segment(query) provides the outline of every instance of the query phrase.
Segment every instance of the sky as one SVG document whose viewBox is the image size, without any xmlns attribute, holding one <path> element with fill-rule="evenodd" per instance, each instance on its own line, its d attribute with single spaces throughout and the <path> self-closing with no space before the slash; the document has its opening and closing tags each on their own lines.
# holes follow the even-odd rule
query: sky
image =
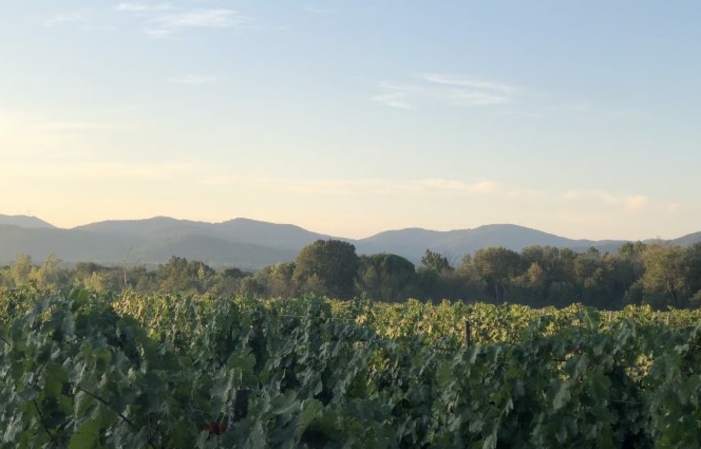
<svg viewBox="0 0 701 449">
<path fill-rule="evenodd" d="M 298 225 L 314 231 L 358 239 L 388 229 L 419 227 L 439 230 L 464 229 L 495 223 L 513 223 L 573 238 L 612 239 L 675 238 L 701 229 L 701 1 L 471 1 L 363 0 L 326 2 L 193 0 L 134 2 L 81 0 L 4 2 L 0 23 L 0 214 L 31 214 L 63 228 L 109 219 L 136 219 L 160 216 L 214 222 L 240 217 Z"/>
</svg>

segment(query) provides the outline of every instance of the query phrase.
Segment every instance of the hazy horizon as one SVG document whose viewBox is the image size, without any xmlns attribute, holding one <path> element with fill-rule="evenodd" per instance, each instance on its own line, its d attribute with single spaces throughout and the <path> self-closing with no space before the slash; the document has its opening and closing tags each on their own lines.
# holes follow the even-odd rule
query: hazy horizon
<svg viewBox="0 0 701 449">
<path fill-rule="evenodd" d="M 161 216 L 216 223 L 239 217 L 295 225 L 324 234 L 360 239 L 385 230 L 418 227 L 437 230 L 466 229 L 497 223 L 515 224 L 574 239 L 672 239 L 701 230 L 701 130 L 701 62 L 697 48 L 701 38 L 701 3 L 688 1 L 567 4 L 553 1 L 498 3 L 451 1 L 434 4 L 416 1 L 290 2 L 284 4 L 223 0 L 187 0 L 164 2 L 37 1 L 8 3 L 0 20 L 0 46 L 4 64 L 0 76 L 0 214 L 32 215 L 65 229 L 102 220 L 140 219 Z"/>
<path fill-rule="evenodd" d="M 90 222 L 80 223 L 69 226 L 61 226 L 49 221 L 36 216 L 24 214 L 11 215 L 9 216 L 22 217 L 26 217 L 39 219 L 59 229 L 69 230 L 84 226 L 105 222 L 139 221 L 162 218 L 212 224 L 218 224 L 239 219 L 251 220 L 252 221 L 282 225 L 291 225 L 298 226 L 308 231 L 333 237 L 344 238 L 359 240 L 372 237 L 384 232 L 393 231 L 401 231 L 409 229 L 420 229 L 430 231 L 444 232 L 469 230 L 489 226 L 505 226 L 514 225 L 574 240 L 583 240 L 604 241 L 608 240 L 617 241 L 639 241 L 660 239 L 665 240 L 671 240 L 693 234 L 701 231 L 693 231 L 689 233 L 669 237 L 657 235 L 648 237 L 641 239 L 635 239 L 623 237 L 617 238 L 606 238 L 597 239 L 585 237 L 575 237 L 550 231 L 546 229 L 542 229 L 534 228 L 516 223 L 484 223 L 471 227 L 451 228 L 441 229 L 416 226 L 407 226 L 395 228 L 380 229 L 372 233 L 355 236 L 329 233 L 322 230 L 304 227 L 296 223 L 288 222 L 270 222 L 250 217 L 235 217 L 228 219 L 216 221 L 209 221 L 190 218 L 182 218 L 167 216 L 155 216 L 125 219 L 117 218 L 112 218 Z M 9 215 L 5 214 L 0 213 L 0 215 Z"/>
</svg>

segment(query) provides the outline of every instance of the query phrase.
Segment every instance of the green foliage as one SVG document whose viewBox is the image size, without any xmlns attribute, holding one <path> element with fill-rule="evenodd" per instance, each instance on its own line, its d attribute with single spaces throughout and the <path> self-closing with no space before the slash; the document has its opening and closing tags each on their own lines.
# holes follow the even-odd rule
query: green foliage
<svg viewBox="0 0 701 449">
<path fill-rule="evenodd" d="M 156 276 L 159 283 L 159 291 L 167 293 L 203 294 L 208 288 L 208 283 L 210 283 L 216 274 L 212 268 L 201 262 L 191 261 L 181 257 L 172 256 L 166 264 L 160 265 L 156 271 Z"/>
<path fill-rule="evenodd" d="M 486 301 L 497 304 L 508 302 L 538 307 L 552 306 L 565 307 L 575 302 L 602 309 L 617 310 L 629 305 L 647 304 L 657 309 L 701 307 L 701 243 L 687 248 L 638 243 L 626 243 L 615 253 L 603 253 L 593 248 L 579 253 L 569 249 L 536 246 L 526 247 L 520 253 L 499 247 L 485 248 L 472 255 L 463 256 L 461 265 L 453 269 L 447 256 L 427 250 L 417 271 L 407 259 L 393 254 L 356 255 L 354 245 L 338 240 L 320 240 L 304 248 L 295 261 L 274 264 L 251 274 L 232 267 L 215 269 L 202 262 L 173 257 L 166 263 L 153 268 L 141 266 L 103 266 L 88 262 L 77 263 L 73 268 L 50 256 L 39 266 L 27 256 L 18 255 L 13 264 L 0 269 L 0 288 L 27 288 L 46 293 L 68 288 L 83 288 L 99 294 L 114 294 L 128 291 L 163 294 L 206 294 L 230 297 L 238 295 L 265 298 L 289 297 L 310 294 L 348 299 L 357 294 L 385 301 L 395 301 L 413 297 L 434 302 L 443 300 Z"/>
<path fill-rule="evenodd" d="M 421 265 L 420 269 L 426 271 L 430 271 L 439 274 L 444 272 L 453 270 L 447 257 L 439 253 L 427 249 L 421 259 Z"/>
<path fill-rule="evenodd" d="M 477 251 L 474 258 L 474 263 L 477 271 L 482 278 L 487 282 L 488 286 L 487 292 L 493 299 L 497 303 L 502 303 L 506 295 L 512 279 L 516 277 L 521 271 L 522 261 L 520 255 L 514 251 L 501 247 L 491 247 Z"/>
<path fill-rule="evenodd" d="M 414 300 L 403 303 L 375 303 L 367 300 L 335 301 L 309 297 L 263 301 L 239 297 L 215 299 L 208 296 L 148 296 L 131 293 L 113 298 L 78 291 L 59 296 L 16 290 L 0 295 L 0 447 L 25 448 L 330 448 L 334 447 L 365 448 L 538 448 L 587 447 L 672 448 L 701 446 L 701 330 L 698 311 L 655 312 L 650 307 L 628 307 L 620 312 L 600 312 L 577 305 L 562 309 L 532 309 L 524 306 L 453 303 L 427 304 Z M 232 397 L 242 390 L 250 391 L 248 416 L 231 420 Z M 471 322 L 472 346 L 464 347 L 464 320 Z"/>
<path fill-rule="evenodd" d="M 354 245 L 340 240 L 319 240 L 303 248 L 296 259 L 293 274 L 293 279 L 302 292 L 341 298 L 351 298 L 355 292 L 355 281 L 360 264 L 360 260 L 355 251 Z"/>
<path fill-rule="evenodd" d="M 371 298 L 395 301 L 414 296 L 417 288 L 417 277 L 414 265 L 408 260 L 400 256 L 385 253 L 360 257 L 360 266 L 356 283 L 357 290 L 366 294 Z"/>
</svg>

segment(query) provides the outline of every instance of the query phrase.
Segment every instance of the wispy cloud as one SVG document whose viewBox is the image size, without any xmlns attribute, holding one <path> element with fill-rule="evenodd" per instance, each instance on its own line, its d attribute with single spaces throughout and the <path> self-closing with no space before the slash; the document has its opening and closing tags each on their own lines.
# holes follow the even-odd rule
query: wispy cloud
<svg viewBox="0 0 701 449">
<path fill-rule="evenodd" d="M 612 193 L 607 191 L 597 190 L 573 190 L 567 192 L 560 197 L 567 202 L 586 203 L 597 203 L 606 206 L 611 206 L 619 208 L 623 208 L 628 211 L 634 212 L 643 210 L 650 204 L 650 200 L 647 196 L 639 194 L 632 194 Z"/>
<path fill-rule="evenodd" d="M 189 8 L 176 6 L 170 3 L 162 3 L 153 5 L 139 2 L 119 3 L 115 10 L 141 18 L 144 31 L 148 36 L 155 38 L 165 38 L 185 29 L 240 29 L 252 25 L 253 18 L 246 16 L 235 10 L 224 8 Z"/>
<path fill-rule="evenodd" d="M 303 9 L 308 12 L 314 14 L 326 15 L 330 14 L 334 14 L 338 11 L 330 8 L 326 8 L 318 7 L 314 5 L 309 4 L 303 7 Z"/>
<path fill-rule="evenodd" d="M 114 31 L 117 29 L 114 25 L 107 23 L 93 23 L 100 20 L 96 14 L 87 10 L 78 10 L 78 11 L 58 13 L 44 20 L 43 25 L 49 28 L 63 26 L 71 26 L 71 25 L 77 29 L 94 32 Z"/>
<path fill-rule="evenodd" d="M 456 192 L 486 194 L 491 194 L 495 193 L 500 189 L 501 185 L 495 181 L 489 180 L 480 180 L 473 183 L 466 183 L 462 181 L 447 179 L 429 179 L 419 182 L 423 185 L 428 187 Z"/>
<path fill-rule="evenodd" d="M 96 118 L 97 113 L 92 117 L 59 118 L 40 114 L 18 111 L 0 110 L 0 153 L 3 157 L 3 166 L 11 162 L 10 156 L 18 160 L 40 160 L 47 161 L 71 155 L 81 158 L 96 153 L 95 147 L 87 147 L 89 141 L 93 146 L 95 142 L 102 135 L 124 130 L 124 122 L 107 119 L 103 120 Z"/>
<path fill-rule="evenodd" d="M 107 32 L 116 31 L 118 27 L 111 25 L 84 25 L 79 28 L 85 31 Z"/>
<path fill-rule="evenodd" d="M 605 191 L 597 190 L 569 190 L 561 196 L 564 200 L 577 202 L 586 201 L 593 201 L 610 205 L 615 204 L 619 202 L 618 198 L 613 194 Z"/>
<path fill-rule="evenodd" d="M 114 124 L 94 122 L 44 122 L 32 126 L 31 129 L 40 132 L 72 132 L 95 131 L 104 131 L 117 129 Z"/>
<path fill-rule="evenodd" d="M 78 121 L 60 121 L 46 120 L 29 114 L 21 113 L 14 113 L 0 110 L 0 136 L 8 134 L 12 132 L 20 134 L 25 133 L 50 132 L 77 131 L 85 131 L 108 130 L 115 129 L 115 125 L 110 123 L 100 122 Z"/>
<path fill-rule="evenodd" d="M 25 161 L 17 161 L 4 164 L 0 171 L 3 177 L 30 179 L 53 179 L 88 180 L 92 179 L 126 181 L 144 181 L 174 179 L 185 179 L 190 177 L 200 169 L 196 163 L 184 162 L 140 164 L 132 164 L 113 162 L 87 161 L 73 161 L 69 163 Z"/>
<path fill-rule="evenodd" d="M 228 9 L 210 9 L 208 10 L 194 10 L 179 12 L 175 12 L 159 16 L 153 19 L 152 22 L 164 28 L 226 28 L 235 26 L 244 23 L 249 19 L 240 15 L 237 11 Z"/>
<path fill-rule="evenodd" d="M 682 205 L 678 203 L 671 203 L 667 205 L 667 212 L 671 214 L 673 214 L 679 211 L 682 207 Z"/>
<path fill-rule="evenodd" d="M 76 23 L 83 22 L 87 20 L 87 15 L 83 12 L 77 11 L 72 12 L 64 13 L 58 13 L 49 18 L 44 21 L 44 26 L 51 27 L 57 26 L 70 23 Z"/>
<path fill-rule="evenodd" d="M 217 78 L 211 76 L 192 74 L 188 74 L 183 76 L 178 77 L 174 77 L 168 78 L 168 82 L 179 84 L 200 85 L 217 83 Z"/>
<path fill-rule="evenodd" d="M 445 192 L 450 192 L 461 195 L 468 195 L 495 196 L 506 199 L 542 199 L 547 198 L 548 194 L 546 192 L 531 188 L 510 184 L 502 183 L 494 180 L 486 179 L 480 179 L 469 183 L 462 180 L 440 179 L 428 179 L 420 182 L 422 185 Z"/>
<path fill-rule="evenodd" d="M 513 185 L 504 184 L 493 180 L 482 179 L 471 182 L 467 182 L 459 180 L 437 178 L 406 180 L 362 179 L 337 179 L 333 180 L 321 179 L 300 179 L 273 177 L 248 177 L 233 175 L 209 175 L 201 178 L 200 182 L 207 185 L 222 186 L 231 186 L 262 189 L 264 188 L 279 189 L 289 192 L 294 192 L 327 196 L 390 195 L 398 194 L 402 195 L 433 196 L 444 197 L 448 196 L 471 197 L 482 197 L 491 196 L 507 199 L 534 199 L 546 197 L 546 193 Z"/>
<path fill-rule="evenodd" d="M 201 184 L 224 187 L 241 187 L 261 189 L 268 188 L 285 190 L 283 191 L 308 194 L 331 195 L 363 195 L 371 193 L 378 194 L 411 190 L 415 192 L 421 190 L 421 186 L 415 183 L 399 181 L 395 182 L 378 179 L 302 179 L 275 177 L 243 176 L 223 174 L 211 174 L 200 178 Z"/>
<path fill-rule="evenodd" d="M 393 92 L 391 93 L 386 93 L 378 95 L 372 98 L 374 100 L 394 108 L 405 109 L 415 109 L 409 102 L 409 95 L 404 92 Z"/>
<path fill-rule="evenodd" d="M 644 209 L 649 203 L 649 198 L 643 195 L 636 195 L 634 196 L 630 196 L 625 199 L 625 204 L 626 208 L 632 211 L 636 211 Z"/>
<path fill-rule="evenodd" d="M 155 39 L 162 39 L 166 38 L 172 34 L 172 31 L 167 29 L 149 28 L 145 29 L 144 28 L 144 33 L 151 37 Z"/>
<path fill-rule="evenodd" d="M 484 107 L 506 105 L 515 102 L 517 96 L 522 92 L 521 88 L 492 81 L 447 74 L 430 73 L 422 75 L 412 83 L 381 82 L 377 86 L 381 93 L 372 96 L 374 100 L 392 107 L 406 109 L 416 109 L 425 103 L 437 103 L 461 107 Z"/>
<path fill-rule="evenodd" d="M 169 3 L 163 3 L 155 5 L 151 5 L 143 3 L 137 2 L 125 2 L 117 5 L 116 8 L 117 11 L 128 12 L 142 12 L 163 11 L 172 10 L 173 6 Z"/>
<path fill-rule="evenodd" d="M 634 121 L 649 120 L 655 116 L 651 112 L 634 108 L 619 108 L 618 107 L 599 104 L 584 100 L 567 104 L 547 106 L 542 108 L 542 112 L 550 115 L 567 113 L 602 118 L 607 120 L 614 119 L 629 121 Z"/>
<path fill-rule="evenodd" d="M 423 78 L 427 81 L 434 83 L 443 85 L 464 87 L 480 91 L 497 92 L 501 92 L 509 94 L 514 94 L 520 91 L 521 89 L 517 87 L 485 80 L 477 79 L 469 77 L 434 73 L 423 74 Z"/>
<path fill-rule="evenodd" d="M 605 111 L 606 115 L 616 118 L 621 119 L 634 121 L 641 120 L 647 120 L 652 118 L 652 114 L 646 111 L 641 110 L 637 109 L 617 109 L 613 110 L 609 110 Z"/>
</svg>

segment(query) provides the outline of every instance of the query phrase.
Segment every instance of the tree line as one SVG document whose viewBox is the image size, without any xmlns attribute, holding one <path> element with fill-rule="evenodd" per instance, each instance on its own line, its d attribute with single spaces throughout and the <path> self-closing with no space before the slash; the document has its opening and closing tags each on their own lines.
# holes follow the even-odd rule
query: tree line
<svg viewBox="0 0 701 449">
<path fill-rule="evenodd" d="M 0 288 L 31 288 L 44 291 L 75 287 L 89 289 L 99 293 L 131 291 L 168 294 L 209 294 L 217 296 L 290 297 L 311 294 L 346 299 L 361 295 L 377 300 L 398 301 L 408 298 L 438 301 L 444 299 L 499 303 L 508 302 L 536 307 L 549 306 L 563 307 L 575 302 L 603 309 L 618 309 L 630 304 L 646 304 L 656 308 L 701 308 L 701 242 L 688 248 L 655 244 L 627 243 L 614 253 L 603 253 L 593 248 L 585 252 L 547 246 L 530 246 L 518 252 L 501 247 L 489 247 L 463 257 L 459 264 L 455 264 L 445 255 L 427 249 L 418 267 L 402 256 L 385 253 L 359 256 L 351 243 L 332 239 L 317 241 L 303 248 L 294 261 L 271 265 L 253 273 L 234 268 L 215 269 L 202 262 L 174 256 L 166 263 L 150 269 L 143 266 L 106 266 L 86 261 L 69 267 L 53 256 L 48 256 L 43 263 L 35 264 L 29 256 L 18 255 L 13 263 L 0 269 Z"/>
</svg>

